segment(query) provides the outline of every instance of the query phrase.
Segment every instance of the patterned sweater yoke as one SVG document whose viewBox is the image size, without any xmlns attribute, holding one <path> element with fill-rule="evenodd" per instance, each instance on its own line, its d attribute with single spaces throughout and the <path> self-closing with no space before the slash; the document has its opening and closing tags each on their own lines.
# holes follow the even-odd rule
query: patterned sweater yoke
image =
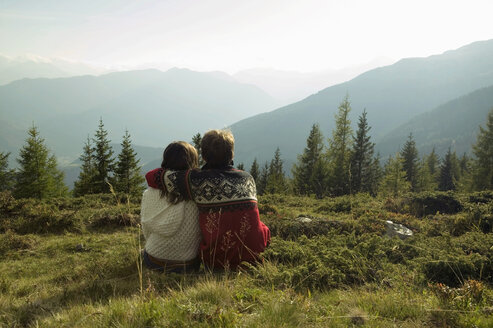
<svg viewBox="0 0 493 328">
<path fill-rule="evenodd" d="M 166 171 L 162 176 L 163 180 L 162 182 L 166 187 L 169 192 L 176 192 L 186 196 L 186 198 L 194 200 L 199 207 L 208 206 L 218 206 L 231 205 L 241 203 L 257 203 L 255 182 L 250 174 L 243 171 L 231 169 L 232 170 L 210 170 Z M 185 183 L 178 183 L 185 180 Z"/>
</svg>

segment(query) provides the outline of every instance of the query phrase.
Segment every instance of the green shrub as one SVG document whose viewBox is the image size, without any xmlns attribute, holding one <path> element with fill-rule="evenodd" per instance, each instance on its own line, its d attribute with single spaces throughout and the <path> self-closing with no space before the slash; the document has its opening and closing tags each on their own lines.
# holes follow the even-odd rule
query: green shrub
<svg viewBox="0 0 493 328">
<path fill-rule="evenodd" d="M 317 213 L 350 213 L 354 207 L 358 207 L 358 203 L 355 202 L 355 198 L 351 196 L 341 196 L 343 197 L 331 198 L 325 200 L 322 205 L 315 209 L 316 214 Z"/>
<path fill-rule="evenodd" d="M 11 230 L 17 233 L 23 234 L 34 233 L 58 233 L 66 231 L 80 231 L 82 228 L 82 223 L 78 220 L 73 211 L 60 211 L 56 206 L 40 200 L 30 199 L 21 199 L 17 200 L 9 200 L 9 205 L 3 208 L 1 214 L 0 231 L 4 231 Z"/>
<path fill-rule="evenodd" d="M 11 251 L 16 252 L 23 250 L 32 249 L 38 242 L 37 238 L 32 235 L 23 235 L 25 236 L 15 234 L 10 229 L 3 234 L 0 235 L 0 257 L 2 257 L 7 253 Z"/>
<path fill-rule="evenodd" d="M 452 238 L 448 236 L 439 237 L 420 240 L 418 247 L 421 248 L 420 257 L 416 258 L 416 264 L 420 264 L 424 273 L 426 278 L 430 281 L 443 283 L 449 286 L 458 286 L 468 279 L 481 280 L 493 282 L 493 235 L 479 232 L 469 232 L 459 237 Z"/>
<path fill-rule="evenodd" d="M 134 212 L 140 212 L 140 209 L 135 209 L 133 210 L 126 207 L 120 206 L 121 207 L 115 206 L 117 207 L 109 207 L 91 211 L 88 224 L 92 227 L 132 226 L 137 226 L 140 221 L 140 216 Z"/>
<path fill-rule="evenodd" d="M 424 192 L 422 193 L 414 194 L 410 196 L 409 202 L 410 206 L 410 213 L 420 217 L 431 214 L 436 214 L 437 212 L 449 214 L 454 214 L 459 212 L 464 208 L 454 193 L 450 192 Z"/>
<path fill-rule="evenodd" d="M 493 191 L 490 190 L 486 191 L 476 192 L 470 195 L 469 196 L 468 201 L 472 203 L 484 203 L 484 204 L 493 202 Z"/>
<path fill-rule="evenodd" d="M 296 242 L 273 238 L 271 246 L 264 252 L 264 258 L 273 265 L 262 266 L 254 269 L 254 276 L 261 283 L 272 284 L 277 287 L 282 288 L 288 287 L 297 290 L 306 290 L 306 288 L 323 290 L 350 285 L 382 280 L 383 265 L 388 260 L 384 249 L 395 241 L 377 236 L 369 235 L 356 236 L 352 234 L 339 234 L 331 231 L 327 236 L 317 236 L 310 239 L 304 236 L 298 238 Z"/>
<path fill-rule="evenodd" d="M 295 240 L 302 236 L 311 237 L 321 235 L 325 235 L 331 231 L 335 231 L 339 232 L 346 231 L 350 231 L 350 225 L 341 221 L 310 217 L 311 222 L 303 222 L 298 219 L 288 218 L 278 218 L 270 219 L 265 221 L 271 231 L 271 235 L 287 240 Z"/>
</svg>

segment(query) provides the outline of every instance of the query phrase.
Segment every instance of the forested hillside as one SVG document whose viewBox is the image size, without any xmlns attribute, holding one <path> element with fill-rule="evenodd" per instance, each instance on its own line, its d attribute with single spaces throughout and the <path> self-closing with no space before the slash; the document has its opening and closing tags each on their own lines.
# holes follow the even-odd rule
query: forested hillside
<svg viewBox="0 0 493 328">
<path fill-rule="evenodd" d="M 464 152 L 469 154 L 473 151 L 471 146 L 475 141 L 480 125 L 483 125 L 488 113 L 493 107 L 493 85 L 476 91 L 448 102 L 432 110 L 417 116 L 405 123 L 397 127 L 377 141 L 376 149 L 382 154 L 391 154 L 397 152 L 400 146 L 404 145 L 406 139 L 411 132 L 415 139 L 417 147 L 421 153 L 425 154 L 429 153 L 435 148 L 436 153 L 442 155 L 446 153 L 448 148 L 451 147 L 461 156 Z"/>
<path fill-rule="evenodd" d="M 277 103 L 268 95 L 256 87 L 235 82 L 213 74 L 195 72 L 183 69 L 172 69 L 166 72 L 154 70 L 120 72 L 97 76 L 87 76 L 53 79 L 27 79 L 13 82 L 0 88 L 0 145 L 4 151 L 16 152 L 23 141 L 22 135 L 34 123 L 40 128 L 48 144 L 60 158 L 73 160 L 79 156 L 85 139 L 95 130 L 98 120 L 102 117 L 109 131 L 111 140 L 120 140 L 126 127 L 130 132 L 136 144 L 148 146 L 162 147 L 173 140 L 189 140 L 193 134 L 207 129 L 223 127 L 252 114 L 274 109 Z"/>
<path fill-rule="evenodd" d="M 312 124 L 319 123 L 324 136 L 328 136 L 334 127 L 334 115 L 341 100 L 349 94 L 353 110 L 349 118 L 353 123 L 366 107 L 369 124 L 372 128 L 371 133 L 377 143 L 381 137 L 418 114 L 423 113 L 451 100 L 479 89 L 493 85 L 493 39 L 468 45 L 461 48 L 425 58 L 412 58 L 404 59 L 392 65 L 371 70 L 349 81 L 323 90 L 301 101 L 268 113 L 261 114 L 241 121 L 231 126 L 237 140 L 237 159 L 241 162 L 249 163 L 255 157 L 261 162 L 271 159 L 276 147 L 279 147 L 286 160 L 293 163 L 304 144 L 305 139 Z"/>
</svg>

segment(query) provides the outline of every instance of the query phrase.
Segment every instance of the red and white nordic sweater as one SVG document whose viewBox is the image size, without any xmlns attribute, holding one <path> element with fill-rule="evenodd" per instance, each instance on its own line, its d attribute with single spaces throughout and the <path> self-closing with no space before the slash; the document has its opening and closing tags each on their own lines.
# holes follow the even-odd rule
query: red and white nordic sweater
<svg viewBox="0 0 493 328">
<path fill-rule="evenodd" d="M 146 180 L 150 187 L 162 189 L 166 188 L 170 192 L 180 194 L 186 199 L 191 199 L 197 204 L 199 211 L 199 220 L 202 236 L 202 241 L 200 245 L 200 253 L 205 265 L 211 268 L 235 268 L 243 261 L 252 262 L 256 261 L 259 255 L 266 247 L 270 241 L 270 232 L 267 226 L 260 220 L 257 203 L 255 181 L 249 173 L 235 169 L 231 166 L 208 169 L 207 165 L 200 170 L 196 169 L 184 171 L 167 171 L 161 168 L 155 169 L 146 174 Z"/>
</svg>

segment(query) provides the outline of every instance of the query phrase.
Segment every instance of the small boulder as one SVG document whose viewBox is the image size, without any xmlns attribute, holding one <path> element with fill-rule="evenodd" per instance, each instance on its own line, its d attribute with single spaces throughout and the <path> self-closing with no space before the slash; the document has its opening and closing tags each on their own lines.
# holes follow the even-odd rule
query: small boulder
<svg viewBox="0 0 493 328">
<path fill-rule="evenodd" d="M 393 222 L 389 220 L 385 222 L 387 227 L 386 236 L 391 237 L 397 236 L 401 239 L 406 239 L 412 236 L 413 236 L 413 232 L 408 228 L 401 224 L 393 223 Z"/>
<path fill-rule="evenodd" d="M 305 223 L 309 223 L 313 221 L 314 220 L 308 217 L 300 216 L 299 218 L 298 216 L 295 220 L 299 221 L 297 222 Z"/>
</svg>

